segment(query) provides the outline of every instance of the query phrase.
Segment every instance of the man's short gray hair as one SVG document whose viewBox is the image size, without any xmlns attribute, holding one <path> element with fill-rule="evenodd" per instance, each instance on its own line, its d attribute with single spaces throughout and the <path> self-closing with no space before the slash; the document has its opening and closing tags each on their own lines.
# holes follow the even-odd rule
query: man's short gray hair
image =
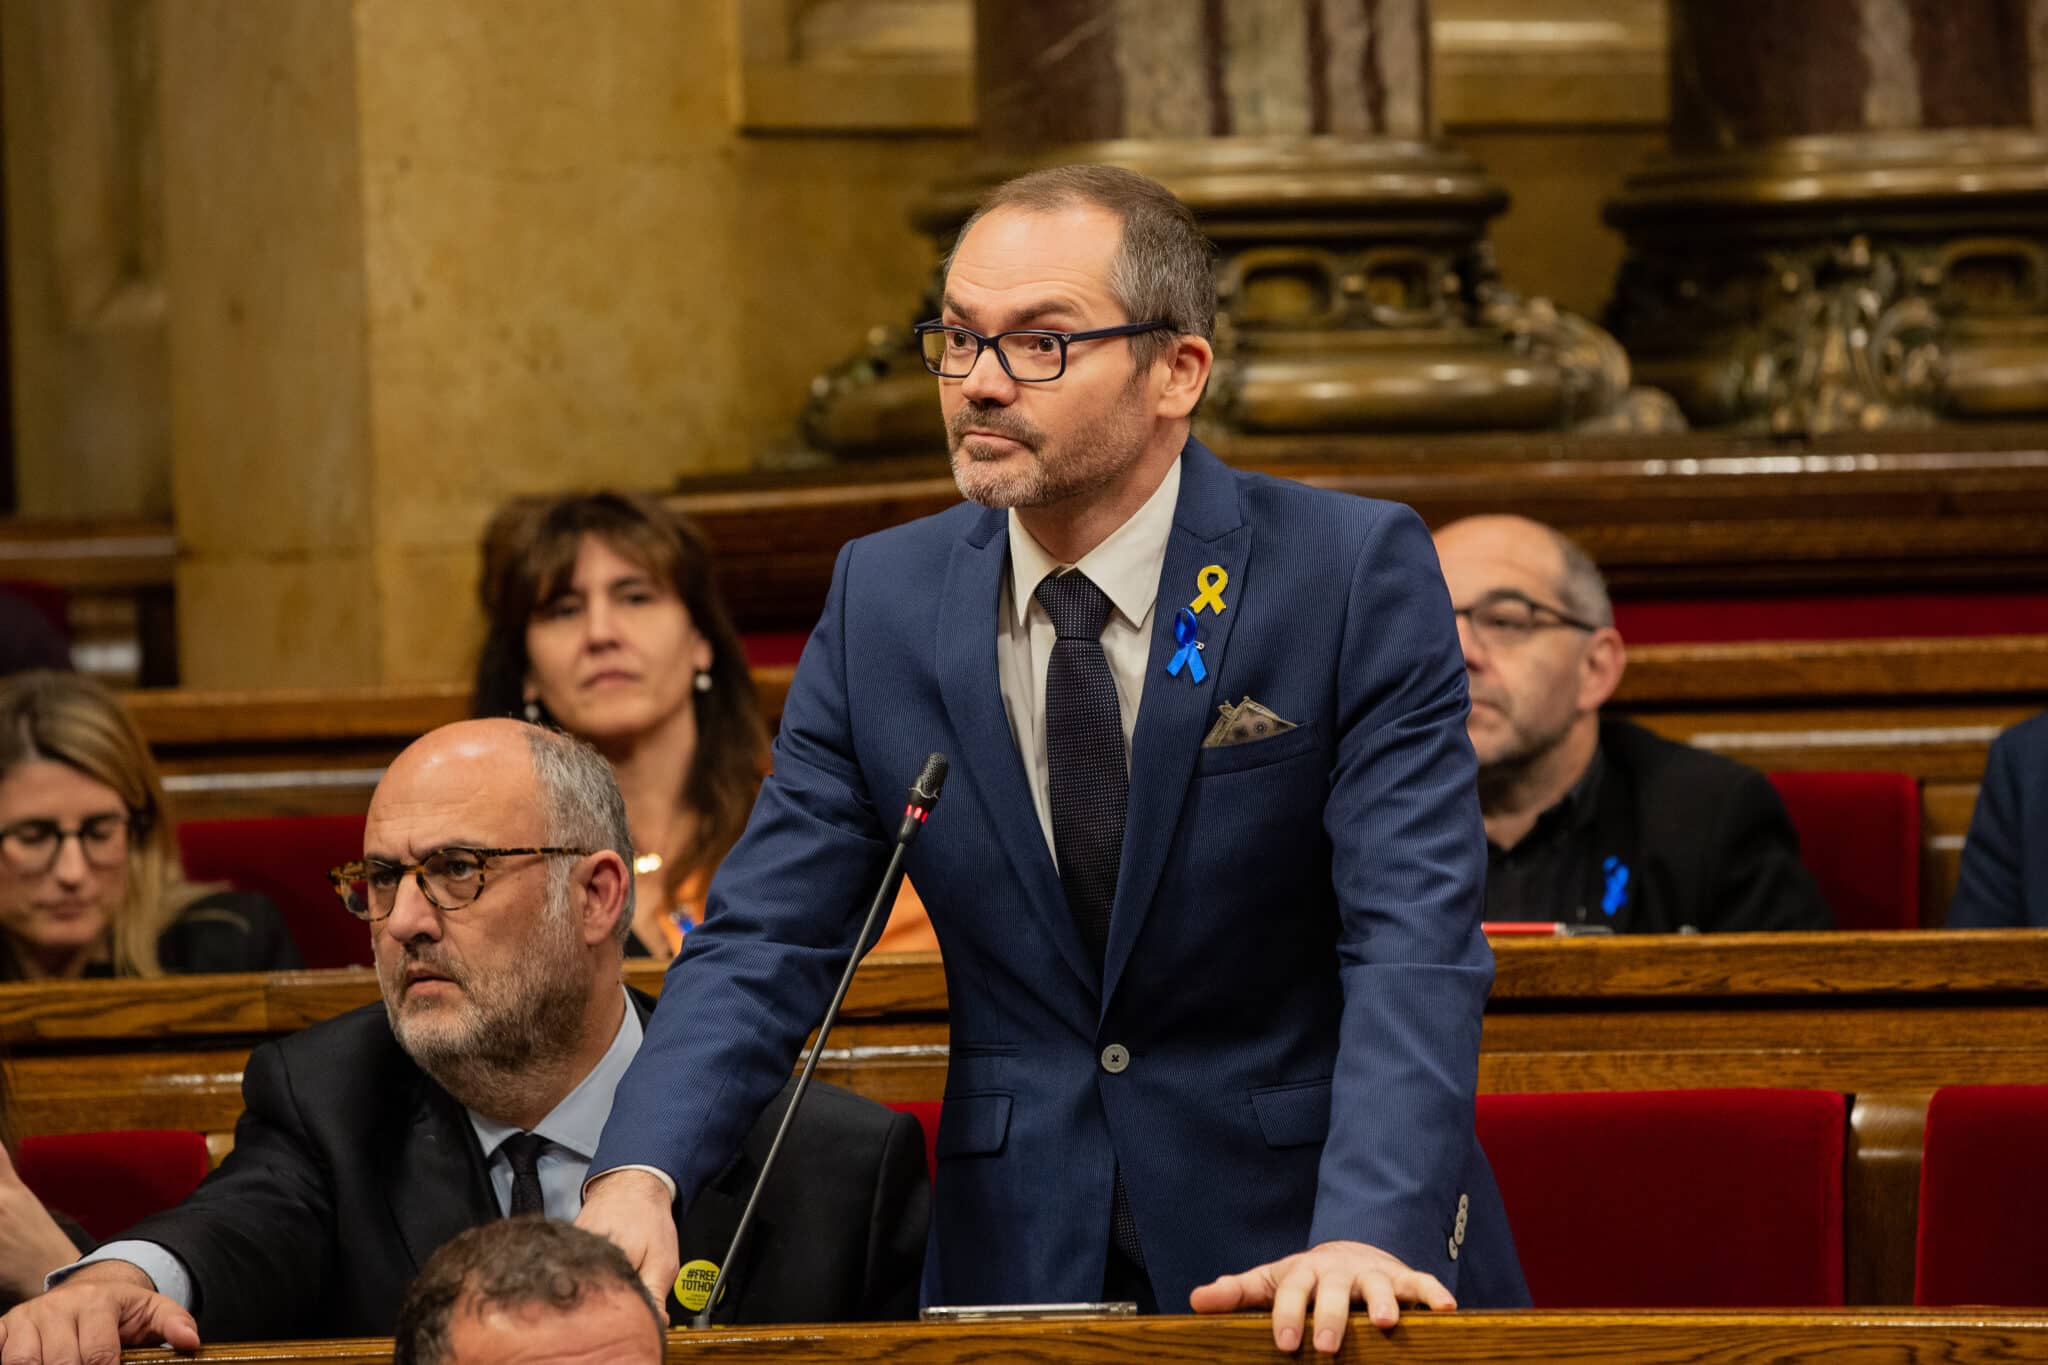
<svg viewBox="0 0 2048 1365">
<path fill-rule="evenodd" d="M 546 814 L 544 839 L 548 845 L 616 851 L 628 869 L 625 902 L 613 935 L 622 946 L 631 932 L 635 902 L 632 869 L 635 857 L 623 799 L 610 764 L 586 743 L 555 730 L 529 724 L 527 736 L 536 785 Z M 556 859 L 550 866 L 549 903 L 556 904 L 565 892 L 573 863 Z"/>
<path fill-rule="evenodd" d="M 1591 557 L 1573 540 L 1552 528 L 1546 527 L 1561 558 L 1563 568 L 1558 588 L 1560 600 L 1567 610 L 1582 620 L 1604 627 L 1613 625 L 1613 614 L 1609 594 L 1602 575 Z"/>
<path fill-rule="evenodd" d="M 460 1311 L 481 1319 L 490 1310 L 544 1309 L 568 1314 L 593 1296 L 624 1292 L 645 1304 L 656 1341 L 666 1340 L 660 1310 L 622 1251 L 609 1240 L 568 1223 L 534 1216 L 491 1220 L 462 1232 L 436 1250 L 408 1290 L 398 1314 L 393 1343 L 394 1365 L 440 1365 L 449 1359 L 453 1318 Z"/>
<path fill-rule="evenodd" d="M 1136 371 L 1147 371 L 1176 335 L 1212 336 L 1217 306 L 1213 247 L 1191 209 L 1161 184 L 1136 172 L 1109 165 L 1075 164 L 1039 169 L 998 185 L 987 193 L 957 235 L 954 248 L 983 217 L 1005 207 L 1042 215 L 1084 204 L 1104 208 L 1122 222 L 1121 243 L 1109 266 L 1107 288 L 1129 322 L 1164 321 L 1168 330 L 1131 337 L 1130 346 Z M 948 251 L 943 273 L 949 276 L 954 251 Z"/>
</svg>

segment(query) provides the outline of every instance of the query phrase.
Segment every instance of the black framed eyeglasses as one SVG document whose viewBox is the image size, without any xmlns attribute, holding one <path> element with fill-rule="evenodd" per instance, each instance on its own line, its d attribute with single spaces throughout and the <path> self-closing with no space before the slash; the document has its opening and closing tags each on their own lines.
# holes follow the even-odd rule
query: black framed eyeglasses
<svg viewBox="0 0 2048 1365">
<path fill-rule="evenodd" d="M 0 861 L 19 876 L 34 877 L 45 875 L 57 864 L 65 841 L 76 838 L 87 865 L 104 871 L 122 865 L 128 854 L 131 835 L 137 830 L 137 818 L 129 813 L 109 813 L 84 819 L 76 827 L 66 828 L 56 821 L 47 819 L 27 819 L 0 829 Z"/>
<path fill-rule="evenodd" d="M 1012 330 L 989 336 L 935 319 L 914 326 L 926 368 L 941 378 L 967 378 L 984 349 L 993 347 L 1006 374 L 1019 383 L 1044 383 L 1060 378 L 1066 366 L 1068 348 L 1072 343 L 1137 335 L 1171 328 L 1171 323 L 1161 320 L 1073 332 L 1042 330 Z"/>
<path fill-rule="evenodd" d="M 350 914 L 367 921 L 381 920 L 392 912 L 399 888 L 407 876 L 412 876 L 429 902 L 443 911 L 460 909 L 477 901 L 484 888 L 491 860 L 524 855 L 584 857 L 595 850 L 563 847 L 474 848 L 453 846 L 439 849 L 419 863 L 399 864 L 376 860 L 359 860 L 332 869 L 327 873 L 338 897 Z"/>
<path fill-rule="evenodd" d="M 1538 601 L 1514 590 L 1503 589 L 1488 594 L 1479 601 L 1465 607 L 1454 608 L 1454 616 L 1462 618 L 1469 624 L 1475 635 L 1488 650 L 1512 650 L 1527 642 L 1536 632 L 1551 629 L 1572 629 L 1590 633 L 1603 628 L 1600 624 L 1578 618 L 1557 607 Z"/>
</svg>

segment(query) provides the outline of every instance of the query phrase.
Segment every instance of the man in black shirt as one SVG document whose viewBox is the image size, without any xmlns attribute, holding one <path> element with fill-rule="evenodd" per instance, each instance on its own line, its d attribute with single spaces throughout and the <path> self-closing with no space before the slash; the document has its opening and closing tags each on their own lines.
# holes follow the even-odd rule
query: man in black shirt
<svg viewBox="0 0 2048 1365">
<path fill-rule="evenodd" d="M 1486 920 L 1556 921 L 1623 932 L 1829 928 L 1833 920 L 1798 856 L 1796 836 L 1775 790 L 1763 775 L 1729 759 L 1666 740 L 1630 723 L 1599 714 L 1625 668 L 1625 651 L 1600 574 L 1581 548 L 1548 527 L 1518 516 L 1479 516 L 1448 524 L 1435 534 L 1438 553 L 1459 622 L 1472 704 L 1467 728 L 1479 762 L 1479 796 L 1489 845 Z"/>
</svg>

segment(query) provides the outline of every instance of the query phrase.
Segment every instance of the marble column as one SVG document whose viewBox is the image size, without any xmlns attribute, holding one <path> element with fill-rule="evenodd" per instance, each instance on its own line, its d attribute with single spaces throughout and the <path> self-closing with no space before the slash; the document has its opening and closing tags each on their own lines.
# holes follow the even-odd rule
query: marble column
<svg viewBox="0 0 2048 1365">
<path fill-rule="evenodd" d="M 1939 420 L 2028 416 L 2048 412 L 2048 143 L 2039 135 L 2048 101 L 2048 5 L 2041 0 L 1820 0 L 1672 0 L 1670 151 L 1632 177 L 1607 214 L 1629 242 L 1608 320 L 1648 381 L 1672 391 L 1694 422 L 1784 433 L 1925 425 Z"/>
</svg>

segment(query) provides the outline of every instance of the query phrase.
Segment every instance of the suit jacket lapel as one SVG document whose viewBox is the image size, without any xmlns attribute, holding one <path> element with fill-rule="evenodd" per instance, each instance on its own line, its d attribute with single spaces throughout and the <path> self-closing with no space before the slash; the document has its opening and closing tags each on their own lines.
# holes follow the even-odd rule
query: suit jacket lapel
<svg viewBox="0 0 2048 1365">
<path fill-rule="evenodd" d="M 431 1254 L 454 1235 L 500 1215 L 473 1127 L 464 1108 L 422 1072 L 414 1071 L 415 1091 L 407 1139 L 396 1143 L 391 1175 L 384 1185 L 386 1201 L 417 1272 Z"/>
<path fill-rule="evenodd" d="M 1199 442 L 1190 439 L 1182 455 L 1181 484 L 1153 616 L 1150 652 L 1132 745 L 1129 809 L 1105 961 L 1103 1001 L 1108 1002 L 1148 914 L 1180 819 L 1192 770 L 1204 736 L 1216 718 L 1217 684 L 1229 636 L 1239 614 L 1236 606 L 1251 545 L 1251 529 L 1242 522 L 1236 485 L 1229 469 Z M 1214 564 L 1229 576 L 1221 594 L 1227 609 L 1198 613 L 1206 681 L 1195 683 L 1189 669 L 1169 678 L 1164 669 L 1175 651 L 1174 617 L 1197 597 L 1199 571 Z"/>
<path fill-rule="evenodd" d="M 973 777 L 973 788 L 1033 912 L 1041 917 L 1043 931 L 1080 979 L 1094 989 L 1098 977 L 1067 909 L 1064 891 L 1043 837 L 1023 764 L 1007 720 L 998 677 L 996 636 L 1008 554 L 1006 514 L 989 510 L 954 547 L 943 592 L 936 649 L 941 692 L 961 751 L 957 760 Z"/>
</svg>

